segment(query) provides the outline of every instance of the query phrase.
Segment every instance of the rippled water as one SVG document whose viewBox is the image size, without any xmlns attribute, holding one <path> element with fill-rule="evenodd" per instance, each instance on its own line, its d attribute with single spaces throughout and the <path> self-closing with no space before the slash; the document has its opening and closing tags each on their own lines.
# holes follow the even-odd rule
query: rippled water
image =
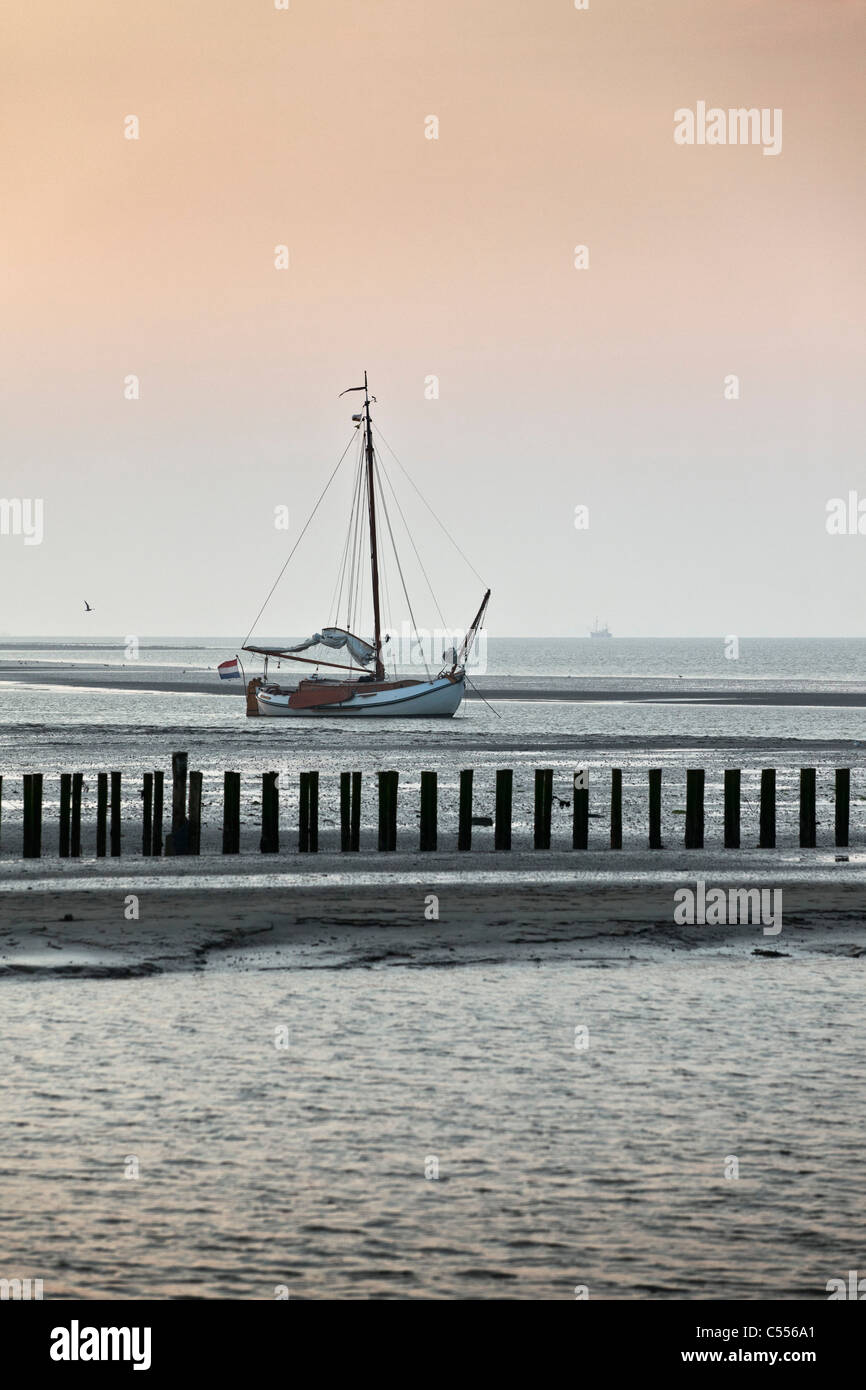
<svg viewBox="0 0 866 1390">
<path fill-rule="evenodd" d="M 860 1169 L 866 1049 L 862 1029 L 862 963 L 849 960 L 767 960 L 633 948 L 627 959 L 600 946 L 597 961 L 444 966 L 206 972 L 129 981 L 4 982 L 4 1061 L 0 1085 L 4 1130 L 0 1271 L 44 1278 L 46 1296 L 168 1296 L 270 1298 L 281 1283 L 295 1296 L 573 1297 L 574 1285 L 588 1285 L 591 1297 L 822 1298 L 827 1279 L 864 1263 L 864 1221 Z M 589 1048 L 575 1051 L 575 1026 L 589 1027 Z M 274 1047 L 275 1027 L 288 1027 L 288 1050 Z M 739 1178 L 724 1177 L 730 1155 L 739 1159 Z M 138 1159 L 139 1178 L 123 1177 L 129 1157 Z"/>
<path fill-rule="evenodd" d="M 57 977 L 43 938 L 34 974 L 0 980 L 0 1117 L 0 1277 L 43 1278 L 46 1296 L 271 1298 L 280 1284 L 297 1296 L 571 1297 L 580 1284 L 594 1297 L 825 1298 L 826 1280 L 866 1266 L 866 1236 L 859 1170 L 866 1062 L 862 1025 L 863 959 L 857 953 L 764 958 L 731 949 L 682 950 L 635 936 L 625 944 L 602 937 L 583 959 L 550 959 L 530 942 L 504 952 L 526 882 L 492 925 L 484 960 L 453 942 L 437 954 L 387 953 L 362 965 L 311 949 L 292 964 L 278 955 L 212 958 L 192 972 L 95 979 Z M 363 766 L 365 832 L 375 820 L 369 773 L 390 766 L 401 769 L 400 837 L 417 838 L 418 771 L 439 771 L 442 840 L 452 833 L 458 768 L 476 767 L 477 813 L 490 812 L 494 768 L 515 767 L 515 847 L 531 835 L 533 766 L 555 768 L 554 843 L 569 839 L 572 768 L 589 766 L 591 803 L 613 764 L 624 767 L 625 845 L 645 844 L 646 768 L 664 767 L 663 836 L 681 844 L 684 767 L 707 767 L 708 844 L 718 844 L 721 768 L 742 766 L 744 845 L 754 842 L 757 769 L 779 766 L 779 847 L 795 844 L 797 766 L 818 766 L 818 837 L 831 875 L 831 766 L 852 766 L 854 844 L 864 841 L 863 711 L 848 708 L 545 704 L 469 705 L 454 722 L 379 727 L 244 720 L 242 700 L 169 693 L 0 687 L 4 876 L 16 873 L 21 770 L 45 771 L 46 855 L 55 853 L 58 771 L 85 770 L 85 854 L 92 854 L 95 771 L 124 771 L 124 857 L 140 832 L 139 777 L 181 747 L 204 773 L 204 847 L 219 830 L 222 769 L 244 769 L 244 845 L 256 847 L 258 774 L 280 768 L 284 847 L 294 847 L 298 770 L 322 770 L 321 845 L 335 834 L 337 772 Z M 866 643 L 759 644 L 737 665 L 719 655 L 721 644 L 626 643 L 525 644 L 507 659 L 510 676 L 671 676 L 866 681 Z M 574 1050 L 577 1026 L 589 1027 L 590 1048 Z M 292 873 L 298 862 L 282 854 L 273 871 Z M 170 658 L 207 665 L 200 649 Z M 278 1026 L 288 1028 L 288 1049 L 273 1046 Z M 739 1159 L 739 1178 L 724 1177 L 729 1157 Z M 63 913 L 46 895 L 46 921 Z M 590 834 L 604 844 L 604 814 Z M 132 1157 L 140 1176 L 123 1176 Z"/>
<path fill-rule="evenodd" d="M 496 677 L 578 677 L 584 675 L 602 678 L 685 677 L 730 680 L 771 680 L 784 683 L 815 679 L 866 683 L 866 638 L 739 638 L 736 658 L 726 636 L 698 638 L 641 638 L 615 637 L 610 640 L 591 640 L 588 636 L 517 638 L 489 635 L 485 647 L 487 674 Z M 127 636 L 113 638 L 25 637 L 0 639 L 0 661 L 55 661 L 130 665 Z M 239 650 L 241 640 L 237 637 L 141 637 L 136 667 L 163 665 L 192 669 L 212 669 Z M 276 646 L 301 640 L 301 635 L 287 638 L 286 633 L 256 638 L 260 646 Z M 252 668 L 256 657 L 242 658 Z"/>
</svg>

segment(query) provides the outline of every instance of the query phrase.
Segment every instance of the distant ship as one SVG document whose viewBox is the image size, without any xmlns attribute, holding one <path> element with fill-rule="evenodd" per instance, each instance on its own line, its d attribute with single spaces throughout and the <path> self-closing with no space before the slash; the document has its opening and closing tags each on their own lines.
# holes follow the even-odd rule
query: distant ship
<svg viewBox="0 0 866 1390">
<path fill-rule="evenodd" d="M 599 628 L 598 619 L 596 616 L 594 628 L 590 630 L 590 638 L 611 638 L 612 634 L 606 624 Z"/>
</svg>

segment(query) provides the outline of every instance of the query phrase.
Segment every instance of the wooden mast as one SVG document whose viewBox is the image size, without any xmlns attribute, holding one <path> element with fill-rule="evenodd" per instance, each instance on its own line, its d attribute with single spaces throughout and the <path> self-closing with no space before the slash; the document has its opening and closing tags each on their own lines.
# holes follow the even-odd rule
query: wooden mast
<svg viewBox="0 0 866 1390">
<path fill-rule="evenodd" d="M 384 680 L 385 671 L 381 656 L 381 633 L 377 539 L 375 505 L 374 472 L 374 455 L 367 376 L 365 372 L 366 459 L 372 586 L 374 625 L 374 644 L 376 656 L 375 677 L 377 682 Z"/>
</svg>

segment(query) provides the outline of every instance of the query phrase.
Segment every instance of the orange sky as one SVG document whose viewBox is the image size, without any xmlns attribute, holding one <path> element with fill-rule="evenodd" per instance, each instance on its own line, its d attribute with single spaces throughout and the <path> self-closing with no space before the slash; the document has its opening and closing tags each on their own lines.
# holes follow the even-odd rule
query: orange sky
<svg viewBox="0 0 866 1390">
<path fill-rule="evenodd" d="M 80 632 L 79 594 L 97 595 L 101 633 L 245 632 L 288 548 L 272 523 L 273 506 L 286 502 L 299 525 L 348 438 L 350 409 L 335 397 L 369 369 L 385 433 L 494 590 L 490 633 L 583 633 L 597 610 L 621 633 L 862 633 L 860 539 L 826 536 L 825 501 L 866 483 L 863 461 L 863 5 L 860 0 L 594 1 L 581 13 L 567 0 L 293 0 L 287 13 L 262 0 L 6 2 L 2 41 L 4 495 L 45 498 L 46 536 L 37 548 L 0 536 L 4 590 L 17 596 L 0 627 L 18 632 Z M 673 111 L 697 103 L 782 108 L 785 140 L 778 159 L 753 148 L 678 148 L 673 141 Z M 325 622 L 337 546 L 336 515 L 319 551 L 325 582 L 290 584 L 266 628 L 293 634 Z M 478 586 L 423 527 L 418 542 L 455 625 L 471 618 Z M 725 374 L 741 376 L 741 400 L 723 400 Z M 575 504 L 590 505 L 590 531 L 574 532 Z M 141 400 L 122 398 L 128 372 L 141 378 Z M 290 246 L 290 270 L 273 269 L 275 244 Z M 590 246 L 590 270 L 573 269 L 575 244 Z M 127 114 L 139 116 L 140 140 L 122 138 Z M 427 375 L 440 376 L 440 400 L 424 400 Z M 440 139 L 423 138 L 427 115 L 439 116 Z"/>
</svg>

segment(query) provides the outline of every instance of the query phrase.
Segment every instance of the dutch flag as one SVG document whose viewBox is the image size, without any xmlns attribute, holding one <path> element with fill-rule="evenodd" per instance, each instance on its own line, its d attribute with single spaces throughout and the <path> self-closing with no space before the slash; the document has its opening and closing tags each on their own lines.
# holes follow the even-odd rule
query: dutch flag
<svg viewBox="0 0 866 1390">
<path fill-rule="evenodd" d="M 237 656 L 232 659 L 219 664 L 217 669 L 221 680 L 237 678 L 241 678 Z"/>
</svg>

